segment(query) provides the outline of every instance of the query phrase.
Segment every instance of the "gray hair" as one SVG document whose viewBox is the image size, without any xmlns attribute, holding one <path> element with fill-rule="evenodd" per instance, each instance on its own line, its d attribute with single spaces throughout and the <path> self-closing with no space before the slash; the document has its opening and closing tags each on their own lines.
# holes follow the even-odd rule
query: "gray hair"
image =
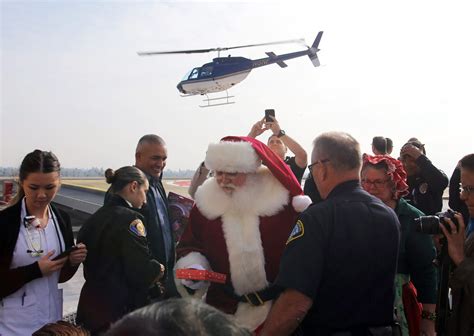
<svg viewBox="0 0 474 336">
<path fill-rule="evenodd" d="M 148 134 L 143 136 L 142 136 L 138 142 L 136 149 L 136 153 L 138 153 L 142 145 L 143 146 L 145 144 L 157 144 L 163 146 L 167 145 L 166 144 L 164 140 L 164 139 L 157 135 L 153 134 Z"/>
<path fill-rule="evenodd" d="M 153 336 L 169 335 L 178 336 L 185 336 L 189 335 L 198 336 L 251 336 L 250 331 L 238 326 L 235 321 L 231 317 L 199 300 L 193 299 L 183 299 L 170 299 L 152 304 L 137 310 L 127 315 L 113 325 L 105 336 L 125 336 L 130 335 Z"/>
<path fill-rule="evenodd" d="M 359 143 L 352 136 L 347 133 L 341 132 L 328 132 L 320 135 L 314 140 L 312 156 L 313 162 L 316 158 L 319 160 L 329 160 L 336 171 L 346 171 L 359 170 L 361 166 L 361 155 Z"/>
</svg>

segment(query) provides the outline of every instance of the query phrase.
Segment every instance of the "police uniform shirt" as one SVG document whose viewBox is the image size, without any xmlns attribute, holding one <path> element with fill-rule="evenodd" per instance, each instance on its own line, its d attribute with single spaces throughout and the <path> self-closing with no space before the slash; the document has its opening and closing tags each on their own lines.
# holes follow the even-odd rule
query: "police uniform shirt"
<svg viewBox="0 0 474 336">
<path fill-rule="evenodd" d="M 435 167 L 425 155 L 422 155 L 416 159 L 416 163 L 420 170 L 418 174 L 414 176 L 408 176 L 407 181 L 410 193 L 405 198 L 414 206 L 426 215 L 433 215 L 442 210 L 443 204 L 443 193 L 448 185 L 448 178 L 442 171 Z"/>
<path fill-rule="evenodd" d="M 296 163 L 294 155 L 293 157 L 287 156 L 284 161 L 290 168 L 296 178 L 301 185 L 302 178 L 304 174 L 306 167 L 300 168 Z"/>
<path fill-rule="evenodd" d="M 345 329 L 359 325 L 372 326 L 388 325 L 392 322 L 394 295 L 394 278 L 396 269 L 399 241 L 399 224 L 395 213 L 380 201 L 363 190 L 357 180 L 341 183 L 333 189 L 326 200 L 311 207 L 301 214 L 287 242 L 287 246 L 281 261 L 279 274 L 276 281 L 276 285 L 297 290 L 313 300 L 313 305 L 302 324 L 303 330 L 314 333 L 319 330 Z"/>
</svg>

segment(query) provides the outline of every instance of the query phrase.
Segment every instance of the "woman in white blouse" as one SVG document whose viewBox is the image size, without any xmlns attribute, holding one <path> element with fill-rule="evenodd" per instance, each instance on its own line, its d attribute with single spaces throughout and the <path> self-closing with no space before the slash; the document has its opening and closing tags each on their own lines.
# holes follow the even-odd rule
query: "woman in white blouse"
<svg viewBox="0 0 474 336">
<path fill-rule="evenodd" d="M 85 259 L 87 252 L 85 245 L 81 245 L 67 256 L 54 260 L 54 258 L 74 245 L 73 233 L 69 216 L 64 212 L 54 207 L 51 203 L 60 187 L 60 163 L 52 152 L 36 150 L 26 155 L 21 164 L 19 174 L 19 190 L 9 207 L 0 212 L 0 335 L 30 335 L 45 324 L 62 319 L 62 290 L 58 288 L 58 283 L 67 281 L 73 276 L 81 262 Z"/>
</svg>

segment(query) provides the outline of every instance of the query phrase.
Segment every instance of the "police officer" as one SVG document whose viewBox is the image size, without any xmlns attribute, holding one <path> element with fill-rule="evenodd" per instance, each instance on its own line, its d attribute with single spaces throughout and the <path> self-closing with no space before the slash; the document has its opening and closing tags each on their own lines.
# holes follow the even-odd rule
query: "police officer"
<svg viewBox="0 0 474 336">
<path fill-rule="evenodd" d="M 152 258 L 147 245 L 146 231 L 144 223 L 144 218 L 137 210 L 146 203 L 146 196 L 149 185 L 146 177 L 142 171 L 137 168 L 127 166 L 119 169 L 115 172 L 109 168 L 106 172 L 107 183 L 111 183 L 111 195 L 106 205 L 99 209 L 81 228 L 78 235 L 78 241 L 90 244 L 89 254 L 84 264 L 84 276 L 86 281 L 82 289 L 78 306 L 77 321 L 94 334 L 105 331 L 111 323 L 117 320 L 127 313 L 151 302 L 151 296 L 155 296 L 158 282 L 164 271 L 164 267 L 157 261 Z"/>
<path fill-rule="evenodd" d="M 395 213 L 380 201 L 363 190 L 358 182 L 361 159 L 359 145 L 355 139 L 346 133 L 331 132 L 320 135 L 314 142 L 312 162 L 309 166 L 318 189 L 324 201 L 310 207 L 301 214 L 288 240 L 275 284 L 285 289 L 274 304 L 263 330 L 263 335 L 289 335 L 299 328 L 307 335 L 391 335 L 390 325 L 393 319 L 394 282 L 399 242 L 399 223 Z"/>
<path fill-rule="evenodd" d="M 442 199 L 443 193 L 448 185 L 448 179 L 444 172 L 435 167 L 430 160 L 426 156 L 425 146 L 417 138 L 411 138 L 402 148 L 400 154 L 400 160 L 404 167 L 407 174 L 407 182 L 409 186 L 409 193 L 405 198 L 414 206 L 420 210 L 426 215 L 433 215 L 442 210 Z"/>
</svg>

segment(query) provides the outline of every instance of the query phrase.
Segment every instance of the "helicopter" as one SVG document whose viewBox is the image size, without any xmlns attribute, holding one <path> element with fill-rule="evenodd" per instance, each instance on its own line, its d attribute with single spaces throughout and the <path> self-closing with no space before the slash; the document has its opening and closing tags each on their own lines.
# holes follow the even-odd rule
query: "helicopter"
<svg viewBox="0 0 474 336">
<path fill-rule="evenodd" d="M 319 67 L 320 63 L 317 54 L 319 45 L 323 32 L 321 30 L 317 35 L 311 47 L 304 44 L 304 40 L 300 39 L 245 45 L 238 46 L 203 49 L 171 51 L 152 51 L 138 52 L 138 56 L 147 56 L 169 54 L 181 54 L 204 53 L 218 51 L 218 57 L 211 62 L 195 68 L 189 71 L 177 85 L 177 89 L 181 92 L 183 97 L 198 95 L 206 95 L 207 99 L 203 99 L 208 104 L 199 107 L 206 107 L 231 104 L 236 103 L 228 100 L 235 96 L 229 96 L 227 90 L 244 80 L 248 76 L 252 69 L 272 64 L 276 64 L 282 68 L 288 67 L 284 61 L 303 56 L 308 56 L 315 67 Z M 280 44 L 285 44 L 287 43 L 300 43 L 306 46 L 307 50 L 300 51 L 279 55 L 272 52 L 265 52 L 268 57 L 253 60 L 243 57 L 238 57 L 229 55 L 228 57 L 220 57 L 220 52 L 233 49 L 261 46 Z M 208 94 L 222 91 L 226 91 L 226 96 L 214 98 L 209 98 Z M 222 100 L 227 100 L 222 103 L 217 103 Z"/>
</svg>

